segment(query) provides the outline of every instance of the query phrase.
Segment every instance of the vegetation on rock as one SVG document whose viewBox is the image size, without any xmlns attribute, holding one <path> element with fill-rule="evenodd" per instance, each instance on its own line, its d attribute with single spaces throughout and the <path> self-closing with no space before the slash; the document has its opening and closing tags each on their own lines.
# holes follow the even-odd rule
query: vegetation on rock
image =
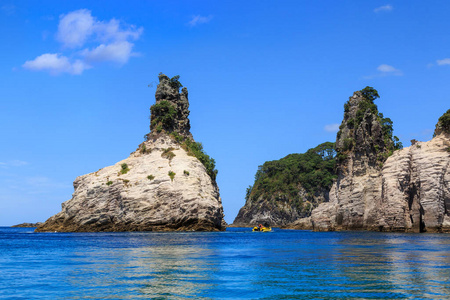
<svg viewBox="0 0 450 300">
<path fill-rule="evenodd" d="M 310 149 L 305 154 L 291 154 L 279 160 L 269 161 L 258 167 L 255 177 L 254 185 L 247 188 L 246 195 L 246 200 L 256 201 L 263 199 L 274 201 L 277 199 L 288 202 L 298 210 L 303 211 L 306 216 L 318 203 L 309 204 L 314 195 L 324 190 L 329 190 L 335 177 L 336 152 L 334 143 L 327 142 Z M 300 187 L 305 190 L 307 199 L 303 199 L 300 193 Z M 307 201 L 306 205 L 302 204 Z"/>
<path fill-rule="evenodd" d="M 450 133 L 450 109 L 440 117 L 436 126 L 436 130 L 440 130 L 446 133 Z"/>
<path fill-rule="evenodd" d="M 188 120 L 186 121 L 189 111 L 187 110 L 188 104 L 187 102 L 181 106 L 175 102 L 164 100 L 162 100 L 151 106 L 151 121 L 150 128 L 152 132 L 162 133 L 161 132 L 168 134 L 175 139 L 188 154 L 195 157 L 205 166 L 207 173 L 215 183 L 218 171 L 215 167 L 215 160 L 206 154 L 201 143 L 194 141 L 189 133 L 179 129 L 179 124 L 189 124 Z M 160 72 L 159 76 L 160 82 L 168 82 L 170 87 L 176 90 L 175 94 L 171 90 L 172 97 L 178 98 L 179 89 L 184 86 L 179 81 L 180 76 L 177 75 L 169 79 L 170 78 Z M 176 155 L 171 150 L 165 149 L 162 156 L 171 159 Z M 143 137 L 147 140 L 150 138 L 151 134 L 148 134 Z M 183 94 L 187 97 L 187 90 L 183 90 Z M 141 153 L 145 153 L 146 150 L 141 149 Z M 162 94 L 167 93 L 164 89 Z M 182 108 L 180 112 L 176 110 Z"/>
<path fill-rule="evenodd" d="M 172 147 L 168 147 L 170 148 L 163 149 L 163 151 L 161 155 L 161 157 L 166 158 L 170 160 L 172 160 L 176 155 L 171 151 L 176 150 Z"/>
<path fill-rule="evenodd" d="M 190 139 L 182 136 L 175 132 L 172 132 L 170 135 L 175 139 L 187 153 L 188 155 L 196 157 L 205 167 L 208 174 L 215 183 L 218 171 L 215 167 L 215 160 L 212 158 L 205 152 L 201 143 L 193 141 Z"/>
<path fill-rule="evenodd" d="M 355 135 L 357 130 L 361 125 L 367 116 L 375 116 L 376 121 L 380 123 L 383 139 L 384 147 L 386 150 L 380 148 L 380 145 L 374 144 L 374 150 L 380 154 L 379 156 L 380 160 L 385 160 L 396 150 L 404 148 L 398 137 L 393 135 L 393 121 L 389 118 L 385 118 L 383 114 L 379 112 L 377 106 L 374 102 L 376 99 L 380 97 L 376 89 L 368 86 L 358 92 L 362 95 L 362 101 L 359 101 L 355 115 L 350 115 L 350 109 L 351 107 L 350 100 L 344 104 L 344 121 L 339 128 L 340 129 L 337 134 L 337 138 L 340 139 L 342 135 L 342 131 L 346 126 L 350 131 L 348 135 L 344 136 L 340 147 L 337 147 L 338 157 L 338 161 L 341 161 L 347 158 L 346 152 L 353 150 L 356 145 Z"/>
<path fill-rule="evenodd" d="M 171 180 L 172 181 L 173 181 L 176 174 L 177 173 L 172 172 L 174 171 L 169 171 L 168 174 Z"/>
<path fill-rule="evenodd" d="M 177 111 L 174 105 L 172 105 L 169 101 L 163 100 L 151 106 L 150 110 L 151 110 L 152 119 L 150 127 L 151 130 L 155 130 L 160 133 L 162 130 L 171 131 L 173 128 L 177 114 Z"/>
<path fill-rule="evenodd" d="M 125 163 L 124 162 L 121 166 L 120 174 L 121 172 L 121 174 L 125 174 L 130 170 L 127 164 Z"/>
</svg>

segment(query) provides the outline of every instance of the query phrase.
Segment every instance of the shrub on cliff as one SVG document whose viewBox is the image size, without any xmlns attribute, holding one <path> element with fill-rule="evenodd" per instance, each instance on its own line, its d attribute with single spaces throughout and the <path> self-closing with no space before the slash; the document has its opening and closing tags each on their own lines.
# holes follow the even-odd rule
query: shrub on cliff
<svg viewBox="0 0 450 300">
<path fill-rule="evenodd" d="M 440 117 L 436 126 L 436 130 L 442 130 L 443 132 L 450 133 L 450 109 Z"/>
<path fill-rule="evenodd" d="M 215 167 L 215 160 L 212 158 L 204 151 L 203 146 L 201 143 L 192 141 L 189 139 L 184 139 L 186 140 L 182 143 L 182 147 L 187 151 L 188 155 L 194 156 L 205 166 L 207 173 L 211 178 L 214 182 L 215 181 L 218 173 L 218 171 Z"/>
<path fill-rule="evenodd" d="M 176 132 L 171 132 L 170 135 L 175 141 L 179 143 L 184 150 L 188 153 L 188 155 L 196 157 L 204 166 L 206 169 L 207 173 L 211 178 L 215 182 L 218 172 L 218 171 L 215 167 L 215 160 L 212 158 L 205 152 L 201 143 L 193 141 L 190 139 L 182 136 Z"/>
<path fill-rule="evenodd" d="M 152 119 L 151 126 L 151 131 L 156 129 L 159 133 L 162 129 L 167 130 L 171 130 L 175 124 L 175 120 L 177 113 L 176 108 L 169 101 L 164 100 L 151 106 L 150 110 L 151 110 Z M 157 130 L 159 126 L 160 130 Z"/>
<path fill-rule="evenodd" d="M 377 98 L 380 98 L 377 90 L 372 87 L 366 86 L 365 88 L 359 91 L 362 96 L 362 101 L 359 101 L 354 120 L 349 114 L 350 112 L 350 100 L 344 104 L 344 118 L 347 119 L 346 123 L 342 123 L 337 134 L 337 138 L 340 139 L 342 135 L 342 131 L 346 124 L 349 129 L 353 129 L 349 136 L 344 137 L 343 145 L 342 149 L 338 149 L 339 151 L 344 152 L 352 150 L 356 143 L 354 135 L 357 129 L 364 120 L 366 114 L 375 116 L 376 119 L 380 124 L 382 128 L 383 140 L 387 152 L 379 155 L 381 159 L 385 159 L 393 153 L 393 151 L 403 148 L 402 144 L 397 137 L 393 135 L 393 121 L 389 118 L 384 118 L 383 114 L 379 112 L 377 106 L 374 102 Z M 378 151 L 383 149 L 378 149 Z"/>
</svg>

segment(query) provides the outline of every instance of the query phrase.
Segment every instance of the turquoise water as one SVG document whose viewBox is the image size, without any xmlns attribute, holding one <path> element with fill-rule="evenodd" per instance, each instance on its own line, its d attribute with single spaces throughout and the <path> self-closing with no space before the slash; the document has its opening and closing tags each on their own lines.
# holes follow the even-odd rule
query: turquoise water
<svg viewBox="0 0 450 300">
<path fill-rule="evenodd" d="M 245 299 L 397 299 L 450 298 L 450 235 L 436 234 L 412 234 L 357 232 L 333 232 L 319 233 L 304 231 L 276 230 L 270 233 L 254 233 L 244 228 L 231 228 L 225 232 L 211 233 L 33 233 L 33 229 L 0 227 L 0 298 L 5 299 Z"/>
</svg>

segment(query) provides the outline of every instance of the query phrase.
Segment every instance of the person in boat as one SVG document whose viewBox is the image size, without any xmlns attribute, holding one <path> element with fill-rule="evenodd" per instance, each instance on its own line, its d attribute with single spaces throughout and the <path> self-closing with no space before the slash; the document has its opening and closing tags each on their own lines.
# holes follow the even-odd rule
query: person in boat
<svg viewBox="0 0 450 300">
<path fill-rule="evenodd" d="M 264 225 L 260 224 L 258 226 L 259 231 L 262 231 L 263 230 L 263 226 Z"/>
</svg>

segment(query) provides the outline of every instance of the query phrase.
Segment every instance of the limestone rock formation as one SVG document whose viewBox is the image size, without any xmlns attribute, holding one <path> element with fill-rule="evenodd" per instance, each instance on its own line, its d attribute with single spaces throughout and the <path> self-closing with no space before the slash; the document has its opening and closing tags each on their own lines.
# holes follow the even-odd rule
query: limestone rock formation
<svg viewBox="0 0 450 300">
<path fill-rule="evenodd" d="M 147 140 L 127 158 L 113 165 L 79 177 L 74 182 L 74 193 L 71 199 L 62 204 L 62 211 L 49 219 L 36 229 L 39 231 L 137 231 L 196 230 L 207 231 L 224 230 L 226 225 L 223 219 L 223 210 L 218 187 L 215 180 L 217 172 L 214 168 L 214 161 L 202 151 L 201 145 L 194 141 L 190 132 L 187 88 L 179 92 L 180 85 L 177 77 L 170 79 L 161 73 L 159 77 L 160 82 L 156 92 L 156 104 L 151 107 L 151 133 L 147 135 Z"/>
<path fill-rule="evenodd" d="M 417 142 L 407 148 L 395 152 L 386 162 L 382 172 L 382 186 L 381 203 L 377 203 L 378 217 L 374 229 L 389 231 L 433 232 L 450 232 L 450 135 L 442 132 L 428 142 Z"/>
<path fill-rule="evenodd" d="M 384 118 L 375 110 L 367 109 L 361 114 L 361 103 L 367 100 L 361 92 L 356 92 L 346 105 L 346 114 L 336 141 L 339 160 L 337 165 L 338 177 L 330 191 L 330 201 L 320 205 L 312 212 L 310 222 L 313 229 L 321 231 L 358 229 L 392 231 L 433 232 L 450 232 L 450 140 L 449 131 L 445 131 L 446 126 L 438 123 L 435 138 L 428 142 L 416 142 L 410 147 L 390 153 L 396 148 L 396 139 L 392 135 L 392 121 Z M 305 227 L 309 220 L 303 220 L 301 226 Z"/>
</svg>

